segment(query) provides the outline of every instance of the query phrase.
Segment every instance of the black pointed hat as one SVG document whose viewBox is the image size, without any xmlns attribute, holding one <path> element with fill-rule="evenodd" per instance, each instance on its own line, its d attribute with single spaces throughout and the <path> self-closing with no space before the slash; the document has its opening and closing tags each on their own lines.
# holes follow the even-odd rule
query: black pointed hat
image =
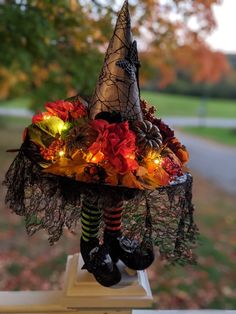
<svg viewBox="0 0 236 314">
<path fill-rule="evenodd" d="M 140 104 L 140 97 L 138 77 L 138 71 L 140 64 L 138 59 L 137 44 L 132 38 L 130 16 L 128 6 L 128 0 L 126 0 L 123 5 L 118 17 L 114 32 L 107 49 L 103 66 L 100 76 L 97 83 L 96 88 L 89 107 L 89 115 L 91 119 L 95 119 L 97 114 L 103 112 L 113 112 L 120 113 L 123 120 L 143 120 Z"/>
</svg>

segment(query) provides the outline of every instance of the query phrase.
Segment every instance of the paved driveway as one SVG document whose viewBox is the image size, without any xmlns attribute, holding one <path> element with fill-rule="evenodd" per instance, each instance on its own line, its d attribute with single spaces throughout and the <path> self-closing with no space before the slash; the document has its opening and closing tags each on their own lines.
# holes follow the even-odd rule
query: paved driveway
<svg viewBox="0 0 236 314">
<path fill-rule="evenodd" d="M 191 168 L 207 179 L 208 179 L 226 191 L 236 196 L 236 148 L 230 147 L 224 145 L 216 144 L 210 141 L 206 140 L 191 135 L 183 134 L 185 133 L 176 132 L 177 137 L 185 144 L 188 149 L 190 153 L 190 161 L 188 165 L 190 169 Z"/>
<path fill-rule="evenodd" d="M 173 127 L 184 126 L 204 126 L 211 127 L 230 128 L 236 128 L 236 118 L 210 118 L 190 117 L 166 117 L 162 120 Z"/>
</svg>

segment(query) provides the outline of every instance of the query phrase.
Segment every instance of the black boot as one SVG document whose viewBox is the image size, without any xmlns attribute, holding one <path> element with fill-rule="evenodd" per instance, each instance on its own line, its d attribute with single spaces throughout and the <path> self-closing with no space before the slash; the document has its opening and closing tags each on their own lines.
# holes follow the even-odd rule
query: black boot
<svg viewBox="0 0 236 314">
<path fill-rule="evenodd" d="M 119 258 L 128 268 L 135 270 L 143 270 L 149 267 L 154 261 L 154 257 L 153 246 L 149 244 L 149 245 L 145 247 L 135 240 L 131 240 L 126 237 L 121 235 L 117 237 L 115 237 L 109 233 L 110 232 L 105 231 L 104 236 L 104 242 L 109 248 L 109 252 L 111 256 L 113 261 L 116 262 Z"/>
<path fill-rule="evenodd" d="M 100 246 L 97 238 L 88 241 L 84 241 L 81 237 L 80 245 L 80 249 L 85 265 L 81 268 L 87 270 L 94 275 L 95 279 L 102 285 L 107 287 L 115 285 L 120 282 L 121 278 L 121 274 L 117 267 L 113 262 L 109 254 L 107 247 L 104 245 Z"/>
</svg>

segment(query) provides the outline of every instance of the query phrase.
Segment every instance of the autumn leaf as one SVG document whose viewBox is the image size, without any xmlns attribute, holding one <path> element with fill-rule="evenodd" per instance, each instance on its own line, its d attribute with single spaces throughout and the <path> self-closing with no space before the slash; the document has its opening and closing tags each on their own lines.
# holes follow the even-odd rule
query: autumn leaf
<svg viewBox="0 0 236 314">
<path fill-rule="evenodd" d="M 41 130 L 50 135 L 54 137 L 55 137 L 58 135 L 60 135 L 63 130 L 64 125 L 65 125 L 64 121 L 59 118 L 55 116 L 52 116 L 47 119 L 44 120 L 37 123 L 37 125 Z"/>
<path fill-rule="evenodd" d="M 128 172 L 123 176 L 121 181 L 122 185 L 127 187 L 132 188 L 143 189 L 143 186 L 141 184 L 130 170 L 129 172 Z"/>
<path fill-rule="evenodd" d="M 77 180 L 81 179 L 81 173 L 83 173 L 84 169 L 87 164 L 85 160 L 84 161 L 83 156 L 81 152 L 78 152 L 74 157 L 74 159 L 63 158 L 59 158 L 56 162 L 51 165 L 46 169 L 44 169 L 44 173 L 45 172 L 57 175 L 65 176 L 69 177 L 74 178 Z"/>
<path fill-rule="evenodd" d="M 27 128 L 28 130 L 28 134 L 31 140 L 36 144 L 44 148 L 48 147 L 52 142 L 54 139 L 54 137 L 46 132 L 45 132 L 40 128 L 36 125 L 32 124 Z"/>
</svg>

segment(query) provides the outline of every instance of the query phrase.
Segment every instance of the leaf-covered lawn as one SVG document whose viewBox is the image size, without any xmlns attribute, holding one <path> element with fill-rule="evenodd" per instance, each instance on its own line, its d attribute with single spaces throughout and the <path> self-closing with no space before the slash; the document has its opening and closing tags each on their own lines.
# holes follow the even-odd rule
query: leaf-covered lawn
<svg viewBox="0 0 236 314">
<path fill-rule="evenodd" d="M 185 267 L 169 267 L 157 257 L 155 262 L 148 271 L 155 301 L 154 307 L 162 309 L 203 309 L 207 308 L 224 309 L 236 309 L 236 237 L 235 233 L 236 213 L 235 208 L 236 198 L 225 193 L 206 181 L 194 173 L 194 200 L 196 207 L 195 217 L 201 232 L 200 241 L 197 250 L 199 257 L 198 265 Z M 11 213 L 4 205 L 5 190 L 1 188 L 0 193 L 0 265 L 0 290 L 22 290 L 57 289 L 62 286 L 64 269 L 67 255 L 77 252 L 79 247 L 79 234 L 73 235 L 65 231 L 64 237 L 54 246 L 50 248 L 47 241 L 47 235 L 42 231 L 30 238 L 25 233 L 23 218 Z M 15 154 L 5 153 L 6 148 L 19 147 L 23 125 L 16 124 L 9 127 L 0 128 L 0 175 L 2 180 L 5 173 Z"/>
</svg>

